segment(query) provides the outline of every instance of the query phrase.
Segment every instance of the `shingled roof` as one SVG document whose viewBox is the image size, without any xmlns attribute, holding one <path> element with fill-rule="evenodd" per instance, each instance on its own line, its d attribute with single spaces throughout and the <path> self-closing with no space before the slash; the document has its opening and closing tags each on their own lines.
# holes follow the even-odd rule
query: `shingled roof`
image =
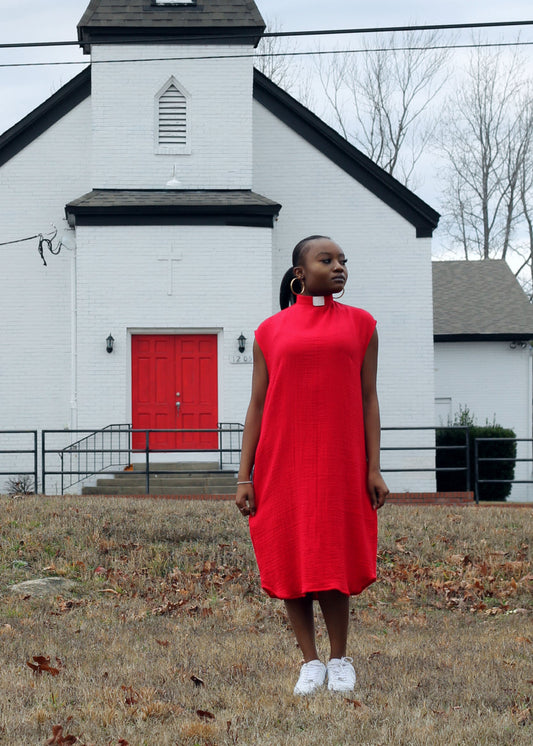
<svg viewBox="0 0 533 746">
<path fill-rule="evenodd" d="M 434 341 L 509 340 L 533 340 L 533 307 L 505 260 L 483 260 L 479 261 L 447 261 L 433 262 Z"/>
<path fill-rule="evenodd" d="M 157 224 L 212 224 L 272 227 L 274 219 L 281 209 L 281 205 L 250 190 L 142 190 L 96 189 L 66 204 L 66 215 L 71 224 L 123 225 L 156 223 Z"/>
<path fill-rule="evenodd" d="M 217 43 L 243 41 L 257 45 L 266 26 L 254 0 L 199 0 L 184 4 L 158 4 L 153 0 L 91 0 L 78 25 L 78 39 L 85 52 L 89 52 L 91 43 L 121 42 L 126 38 L 138 42 L 158 41 L 168 38 L 182 42 L 186 40 L 194 41 L 200 37 L 202 42 L 216 41 Z"/>
</svg>

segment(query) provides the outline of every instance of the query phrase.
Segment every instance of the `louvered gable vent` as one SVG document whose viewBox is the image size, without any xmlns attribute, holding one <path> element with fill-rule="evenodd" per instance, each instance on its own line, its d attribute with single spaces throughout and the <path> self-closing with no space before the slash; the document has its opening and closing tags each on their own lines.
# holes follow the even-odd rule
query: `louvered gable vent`
<svg viewBox="0 0 533 746">
<path fill-rule="evenodd" d="M 172 82 L 159 98 L 158 115 L 158 141 L 160 146 L 168 146 L 173 147 L 187 145 L 187 100 L 183 93 Z"/>
</svg>

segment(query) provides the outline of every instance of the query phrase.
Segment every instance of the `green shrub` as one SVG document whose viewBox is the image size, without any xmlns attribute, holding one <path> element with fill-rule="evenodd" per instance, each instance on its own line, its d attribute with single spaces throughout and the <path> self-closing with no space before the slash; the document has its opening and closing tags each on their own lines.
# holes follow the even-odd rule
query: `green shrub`
<svg viewBox="0 0 533 746">
<path fill-rule="evenodd" d="M 479 461 L 479 478 L 509 480 L 495 483 L 479 483 L 478 499 L 484 501 L 505 501 L 512 488 L 511 481 L 514 477 L 516 450 L 516 441 L 500 441 L 490 442 L 484 441 L 478 443 L 478 455 L 480 459 L 491 458 L 510 459 L 506 461 Z M 466 449 L 443 449 L 443 446 L 464 446 L 466 435 L 465 428 L 451 427 L 436 430 L 436 444 L 437 490 L 442 491 L 464 491 L 466 487 L 466 471 L 438 471 L 442 468 L 457 468 L 466 466 Z M 475 488 L 475 438 L 516 438 L 513 430 L 504 428 L 496 424 L 480 426 L 469 424 L 470 490 Z"/>
</svg>

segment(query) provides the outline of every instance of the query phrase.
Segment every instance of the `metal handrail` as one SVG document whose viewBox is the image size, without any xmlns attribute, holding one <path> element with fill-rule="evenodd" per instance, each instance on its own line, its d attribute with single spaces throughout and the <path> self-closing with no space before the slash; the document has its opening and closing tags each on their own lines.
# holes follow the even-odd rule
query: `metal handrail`
<svg viewBox="0 0 533 746">
<path fill-rule="evenodd" d="M 0 475 L 5 476 L 32 476 L 34 481 L 33 486 L 36 493 L 38 492 L 38 430 L 0 430 L 0 436 L 5 435 L 33 435 L 33 448 L 18 448 L 0 449 L 0 455 L 7 454 L 33 454 L 33 468 L 30 470 L 0 471 Z"/>
<path fill-rule="evenodd" d="M 132 451 L 145 453 L 145 468 L 146 482 L 148 492 L 150 480 L 150 453 L 178 453 L 215 452 L 219 454 L 220 470 L 224 465 L 224 454 L 230 454 L 230 464 L 235 463 L 233 459 L 234 455 L 240 456 L 243 427 L 242 423 L 219 423 L 216 428 L 206 429 L 133 429 L 130 424 L 108 426 L 94 431 L 80 430 L 67 431 L 61 430 L 46 430 L 42 432 L 42 473 L 43 493 L 46 489 L 46 476 L 61 476 L 61 494 L 69 487 L 102 472 L 112 475 L 123 473 L 123 468 L 119 471 L 110 469 L 114 466 L 118 466 L 118 462 L 113 463 L 113 454 L 122 454 L 125 458 L 119 459 L 119 463 L 130 464 Z M 150 436 L 154 433 L 174 433 L 178 434 L 197 433 L 218 433 L 218 444 L 216 448 L 158 448 L 153 450 L 150 446 Z M 55 434 L 65 435 L 65 431 L 71 435 L 89 433 L 83 437 L 63 448 L 48 448 L 46 442 L 47 436 Z M 93 468 L 88 468 L 88 461 L 85 462 L 86 469 L 72 467 L 72 456 L 81 455 L 87 456 L 94 455 Z M 47 454 L 53 453 L 59 457 L 62 467 L 58 470 L 47 469 Z M 110 435 L 110 446 L 105 446 L 102 440 L 100 447 L 92 449 L 87 446 L 99 436 Z M 119 447 L 113 447 L 113 435 L 127 433 L 128 439 L 127 446 Z M 133 435 L 145 433 L 144 449 L 132 449 Z M 102 462 L 96 469 L 96 454 L 108 456 L 107 463 Z M 173 475 L 183 473 L 179 470 L 164 470 L 165 474 Z M 224 438 L 229 435 L 229 447 L 224 447 Z M 70 468 L 66 468 L 66 456 L 70 457 Z M 72 478 L 66 484 L 65 476 Z M 210 470 L 202 470 L 202 474 Z"/>
</svg>

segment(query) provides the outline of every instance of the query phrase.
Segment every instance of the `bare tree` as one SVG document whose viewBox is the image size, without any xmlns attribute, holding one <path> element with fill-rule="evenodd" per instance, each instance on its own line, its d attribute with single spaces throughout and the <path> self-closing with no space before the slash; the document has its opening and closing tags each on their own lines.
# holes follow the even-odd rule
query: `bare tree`
<svg viewBox="0 0 533 746">
<path fill-rule="evenodd" d="M 263 37 L 259 43 L 254 63 L 255 67 L 275 83 L 309 107 L 313 106 L 313 98 L 310 73 L 298 53 L 300 49 L 287 37 Z M 267 32 L 280 32 L 284 29 L 278 18 L 274 18 L 267 21 Z"/>
<path fill-rule="evenodd" d="M 406 32 L 400 35 L 393 34 L 387 40 L 381 36 L 372 41 L 365 42 L 364 52 L 338 52 L 330 56 L 319 56 L 316 64 L 318 74 L 329 108 L 329 113 L 325 113 L 342 134 L 385 170 L 408 185 L 412 181 L 415 167 L 433 134 L 435 122 L 430 113 L 431 105 L 441 90 L 446 78 L 446 65 L 449 53 L 446 49 L 439 49 L 440 37 L 438 32 Z"/>
<path fill-rule="evenodd" d="M 465 258 L 505 258 L 515 269 L 522 255 L 523 260 L 517 274 L 530 265 L 533 235 L 532 218 L 529 206 L 532 190 L 533 104 L 530 87 L 521 74 L 521 61 L 517 54 L 510 55 L 478 48 L 471 53 L 464 77 L 444 107 L 448 114 L 443 120 L 439 140 L 440 151 L 444 156 L 444 204 L 446 212 L 443 223 L 451 248 L 461 252 Z"/>
</svg>

